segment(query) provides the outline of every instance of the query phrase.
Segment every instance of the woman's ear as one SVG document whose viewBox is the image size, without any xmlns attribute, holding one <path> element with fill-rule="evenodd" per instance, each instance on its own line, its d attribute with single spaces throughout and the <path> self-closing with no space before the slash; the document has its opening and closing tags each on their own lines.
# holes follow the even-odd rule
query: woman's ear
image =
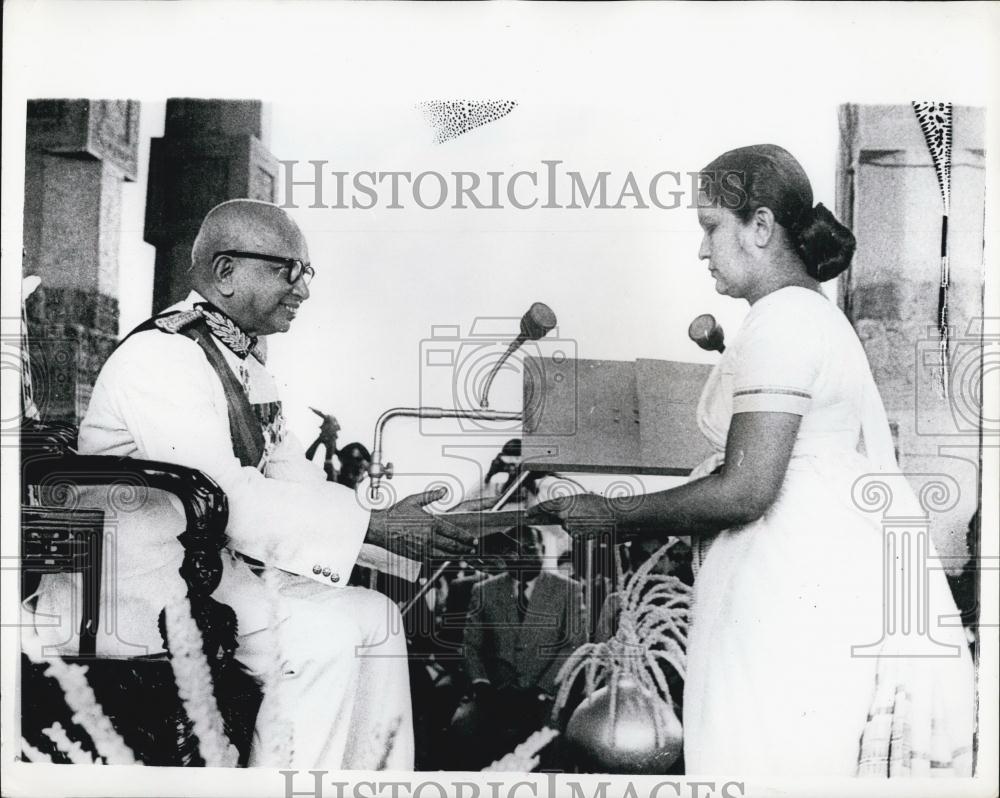
<svg viewBox="0 0 1000 798">
<path fill-rule="evenodd" d="M 761 248 L 766 247 L 774 237 L 776 225 L 777 224 L 773 213 L 770 208 L 764 207 L 760 207 L 754 213 L 750 221 L 750 225 L 754 244 Z"/>
<path fill-rule="evenodd" d="M 233 295 L 235 291 L 235 287 L 233 278 L 235 273 L 235 264 L 233 258 L 227 255 L 217 255 L 212 264 L 212 276 L 215 287 L 221 295 L 228 297 Z"/>
</svg>

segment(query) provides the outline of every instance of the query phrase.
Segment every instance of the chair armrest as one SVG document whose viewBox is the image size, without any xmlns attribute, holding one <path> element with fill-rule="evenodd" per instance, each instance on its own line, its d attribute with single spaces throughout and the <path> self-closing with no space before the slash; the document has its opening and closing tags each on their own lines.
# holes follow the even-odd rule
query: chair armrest
<svg viewBox="0 0 1000 798">
<path fill-rule="evenodd" d="M 124 490 L 163 490 L 180 499 L 185 514 L 186 528 L 177 537 L 185 552 L 179 572 L 186 585 L 193 611 L 205 637 L 206 648 L 231 654 L 235 647 L 235 617 L 230 609 L 209 598 L 220 582 L 223 568 L 220 553 L 227 543 L 228 503 L 226 495 L 215 481 L 196 469 L 163 462 L 121 457 L 76 454 L 71 447 L 76 443 L 73 429 L 34 423 L 22 427 L 21 450 L 22 503 L 26 504 L 32 487 L 43 501 L 81 486 L 118 486 Z"/>
<path fill-rule="evenodd" d="M 200 471 L 183 466 L 156 461 L 97 455 L 81 455 L 66 451 L 41 450 L 30 453 L 22 458 L 22 480 L 24 485 L 33 485 L 44 491 L 57 491 L 63 486 L 98 486 L 122 484 L 130 487 L 162 490 L 174 494 L 182 503 L 186 520 L 186 529 L 177 537 L 187 554 L 181 573 L 193 595 L 207 596 L 217 587 L 222 568 L 217 554 L 227 544 L 228 502 L 225 494 L 215 481 Z"/>
<path fill-rule="evenodd" d="M 188 467 L 157 461 L 98 455 L 81 455 L 70 452 L 38 452 L 22 458 L 22 483 L 50 489 L 67 484 L 82 486 L 109 486 L 121 482 L 128 485 L 166 491 L 174 495 L 181 501 L 186 516 L 186 529 L 179 538 L 186 549 L 190 545 L 212 545 L 217 552 L 227 544 L 225 531 L 228 521 L 228 499 L 216 482 L 202 472 Z"/>
</svg>

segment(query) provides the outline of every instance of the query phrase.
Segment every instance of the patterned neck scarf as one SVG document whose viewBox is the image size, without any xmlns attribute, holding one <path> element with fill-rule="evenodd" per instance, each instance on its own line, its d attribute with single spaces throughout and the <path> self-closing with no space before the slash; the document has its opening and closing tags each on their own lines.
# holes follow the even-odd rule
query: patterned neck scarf
<svg viewBox="0 0 1000 798">
<path fill-rule="evenodd" d="M 252 355 L 263 365 L 267 359 L 263 350 L 258 344 L 258 338 L 250 335 L 243 331 L 230 317 L 217 307 L 207 301 L 196 303 L 194 307 L 200 311 L 213 335 L 242 360 L 246 359 L 248 355 Z"/>
</svg>

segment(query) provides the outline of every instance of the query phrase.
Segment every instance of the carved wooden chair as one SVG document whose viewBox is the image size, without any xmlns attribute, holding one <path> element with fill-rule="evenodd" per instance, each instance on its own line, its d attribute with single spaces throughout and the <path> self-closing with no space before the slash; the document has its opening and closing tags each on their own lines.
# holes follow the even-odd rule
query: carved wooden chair
<svg viewBox="0 0 1000 798">
<path fill-rule="evenodd" d="M 74 452 L 76 432 L 74 428 L 25 420 L 21 433 L 22 482 L 21 513 L 22 599 L 26 599 L 35 591 L 42 572 L 81 572 L 83 589 L 79 655 L 62 659 L 88 666 L 87 678 L 111 722 L 144 764 L 171 766 L 203 765 L 189 721 L 178 696 L 168 654 L 131 657 L 96 657 L 95 642 L 100 623 L 103 510 L 60 507 L 59 495 L 83 486 L 112 485 L 126 490 L 155 489 L 167 491 L 179 498 L 185 510 L 186 528 L 178 538 L 185 550 L 180 574 L 186 585 L 195 621 L 201 630 L 225 730 L 240 752 L 240 765 L 246 764 L 261 694 L 255 681 L 234 658 L 237 627 L 234 610 L 210 597 L 220 581 L 228 511 L 227 497 L 215 482 L 199 471 L 166 463 L 116 457 L 80 455 Z M 59 683 L 44 675 L 45 664 L 35 664 L 22 654 L 21 734 L 29 744 L 47 752 L 51 747 L 41 731 L 57 722 L 70 729 L 72 712 L 66 705 Z M 164 613 L 160 611 L 159 628 L 167 648 Z"/>
</svg>

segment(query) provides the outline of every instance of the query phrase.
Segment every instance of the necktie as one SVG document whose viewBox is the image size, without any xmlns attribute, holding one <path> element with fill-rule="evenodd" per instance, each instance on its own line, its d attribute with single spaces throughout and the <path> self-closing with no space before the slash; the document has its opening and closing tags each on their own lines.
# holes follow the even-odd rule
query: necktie
<svg viewBox="0 0 1000 798">
<path fill-rule="evenodd" d="M 519 621 L 523 622 L 525 618 L 527 611 L 528 596 L 527 595 L 527 583 L 523 580 L 517 580 L 517 609 Z"/>
</svg>

